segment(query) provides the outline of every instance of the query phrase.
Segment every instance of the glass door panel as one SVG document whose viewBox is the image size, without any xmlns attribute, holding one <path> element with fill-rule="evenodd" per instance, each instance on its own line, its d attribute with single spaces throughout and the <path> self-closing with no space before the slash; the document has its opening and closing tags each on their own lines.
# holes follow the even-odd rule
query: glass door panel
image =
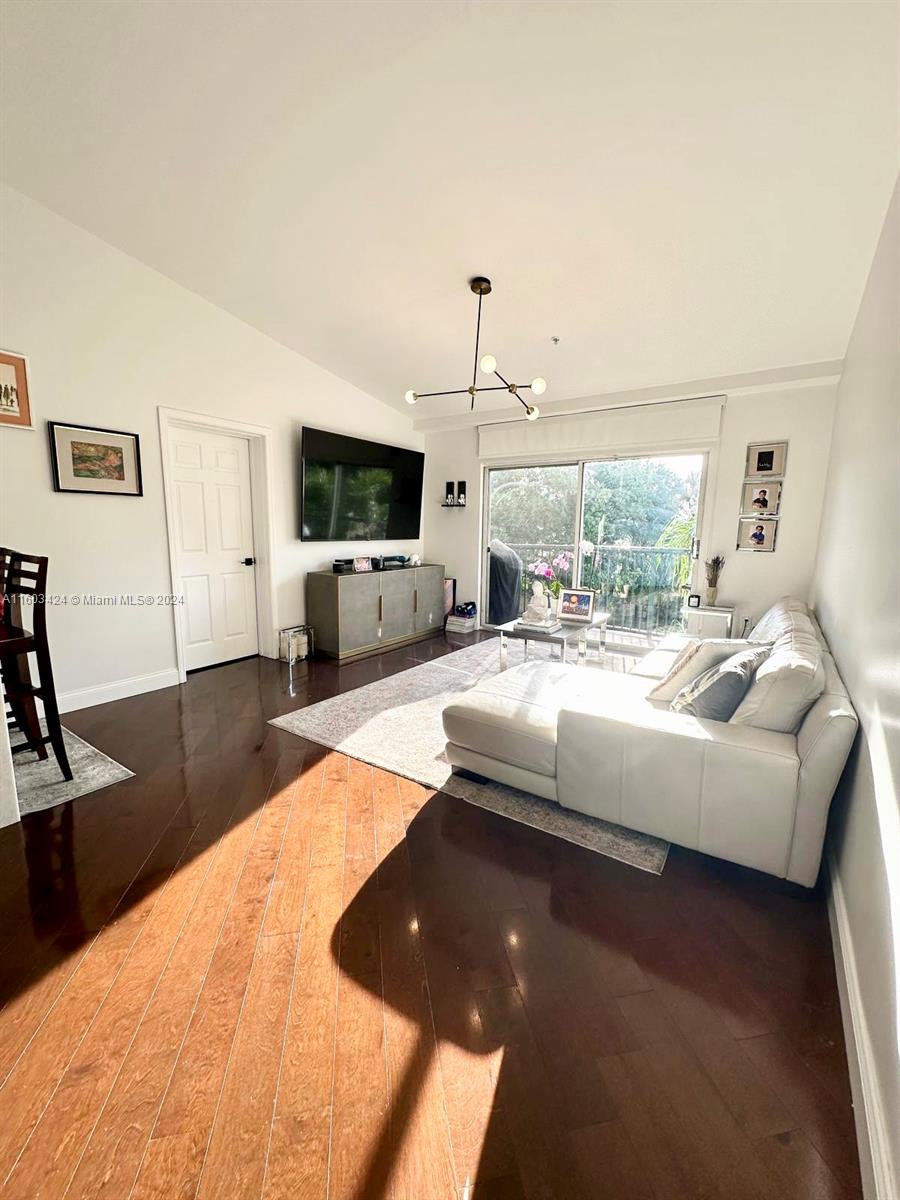
<svg viewBox="0 0 900 1200">
<path fill-rule="evenodd" d="M 609 626 L 651 635 L 682 628 L 682 610 L 692 577 L 692 556 L 705 460 L 704 454 L 631 458 L 583 464 L 582 520 L 578 567 L 579 586 L 596 590 L 595 605 L 610 613 Z"/>
<path fill-rule="evenodd" d="M 561 465 L 494 468 L 487 471 L 486 559 L 484 577 L 483 611 L 488 623 L 496 625 L 516 618 L 524 609 L 534 578 L 541 578 L 552 590 L 571 585 L 573 580 L 579 493 L 579 463 Z"/>
</svg>

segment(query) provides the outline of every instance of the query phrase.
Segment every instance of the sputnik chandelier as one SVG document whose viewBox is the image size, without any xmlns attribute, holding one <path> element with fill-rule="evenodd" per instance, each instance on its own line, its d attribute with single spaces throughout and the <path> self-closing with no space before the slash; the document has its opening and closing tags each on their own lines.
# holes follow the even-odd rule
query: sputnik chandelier
<svg viewBox="0 0 900 1200">
<path fill-rule="evenodd" d="M 421 399 L 462 394 L 468 394 L 471 398 L 470 411 L 474 409 L 476 396 L 481 392 L 505 390 L 515 397 L 525 410 L 525 419 L 533 421 L 539 417 L 540 411 L 537 406 L 528 404 L 519 393 L 527 388 L 535 395 L 542 395 L 548 387 L 545 378 L 537 377 L 528 384 L 512 384 L 498 371 L 496 358 L 488 353 L 479 360 L 481 315 L 483 298 L 492 291 L 491 281 L 483 276 L 470 279 L 470 288 L 478 298 L 476 333 L 472 382 L 470 387 L 452 390 L 421 393 L 411 390 L 406 392 L 404 398 L 408 404 L 413 405 Z M 500 380 L 500 384 L 481 387 L 476 385 L 479 367 L 484 374 L 493 375 Z"/>
</svg>

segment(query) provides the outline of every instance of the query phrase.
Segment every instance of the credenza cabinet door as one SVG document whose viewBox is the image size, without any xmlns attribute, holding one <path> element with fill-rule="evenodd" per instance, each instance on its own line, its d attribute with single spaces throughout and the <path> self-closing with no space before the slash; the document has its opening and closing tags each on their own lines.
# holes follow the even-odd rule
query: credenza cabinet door
<svg viewBox="0 0 900 1200">
<path fill-rule="evenodd" d="M 339 576 L 339 650 L 342 655 L 361 649 L 376 646 L 379 640 L 381 586 L 379 574 L 373 574 Z"/>
<path fill-rule="evenodd" d="M 415 607 L 415 631 L 420 632 L 442 626 L 443 622 L 444 590 L 444 568 L 440 566 L 428 566 L 415 569 L 416 602 Z"/>
<path fill-rule="evenodd" d="M 414 608 L 415 572 L 411 570 L 384 571 L 380 575 L 382 605 L 381 640 L 386 641 L 408 636 L 414 632 Z"/>
</svg>

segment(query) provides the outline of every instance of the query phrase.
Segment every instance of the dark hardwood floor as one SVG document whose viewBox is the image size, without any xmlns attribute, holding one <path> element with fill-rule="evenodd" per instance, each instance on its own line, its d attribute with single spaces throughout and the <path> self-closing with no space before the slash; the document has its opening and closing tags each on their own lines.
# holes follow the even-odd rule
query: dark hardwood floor
<svg viewBox="0 0 900 1200">
<path fill-rule="evenodd" d="M 267 719 L 453 649 L 438 639 L 348 667 L 247 661 L 195 675 L 186 686 L 66 715 L 65 725 L 134 770 L 136 777 L 0 832 L 3 1008 L 0 1017 L 0 1175 L 4 1197 L 37 1198 L 431 1200 L 844 1200 L 861 1195 L 843 1040 L 823 897 L 675 847 L 661 878 L 649 875 L 277 731 Z"/>
</svg>

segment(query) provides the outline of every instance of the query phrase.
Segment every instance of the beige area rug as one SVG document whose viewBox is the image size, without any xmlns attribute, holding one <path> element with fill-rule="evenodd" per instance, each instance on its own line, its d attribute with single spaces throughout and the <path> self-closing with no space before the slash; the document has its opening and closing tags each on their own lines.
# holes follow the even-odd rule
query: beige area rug
<svg viewBox="0 0 900 1200">
<path fill-rule="evenodd" d="M 452 698 L 474 686 L 481 678 L 499 671 L 499 639 L 493 638 L 272 720 L 272 725 L 353 757 L 651 873 L 662 873 L 669 847 L 665 841 L 567 810 L 552 802 L 494 781 L 479 782 L 454 773 L 444 754 L 445 739 L 440 716 Z M 598 662 L 591 661 L 577 670 L 626 670 L 634 658 L 609 652 Z M 509 666 L 523 660 L 524 650 L 521 641 L 509 645 Z M 550 647 L 531 644 L 530 657 L 549 657 Z"/>
<path fill-rule="evenodd" d="M 31 751 L 14 754 L 13 761 L 19 809 L 22 816 L 47 809 L 84 795 L 91 793 L 133 776 L 133 772 L 109 757 L 64 727 L 63 734 L 73 778 L 70 782 L 64 779 L 51 747 L 46 760 L 41 760 Z"/>
</svg>

